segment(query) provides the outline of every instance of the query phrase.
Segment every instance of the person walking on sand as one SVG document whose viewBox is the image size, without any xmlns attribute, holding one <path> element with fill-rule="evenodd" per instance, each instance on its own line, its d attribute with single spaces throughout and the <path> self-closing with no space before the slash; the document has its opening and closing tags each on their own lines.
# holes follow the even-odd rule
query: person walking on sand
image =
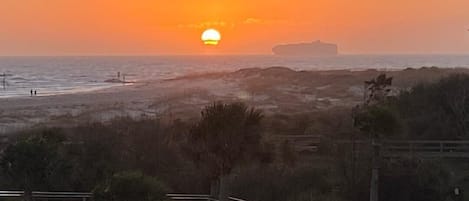
<svg viewBox="0 0 469 201">
<path fill-rule="evenodd" d="M 33 95 L 33 90 L 31 88 L 30 93 L 31 98 Z"/>
<path fill-rule="evenodd" d="M 37 91 L 35 89 L 34 91 L 34 96 L 38 95 L 37 94 Z"/>
</svg>

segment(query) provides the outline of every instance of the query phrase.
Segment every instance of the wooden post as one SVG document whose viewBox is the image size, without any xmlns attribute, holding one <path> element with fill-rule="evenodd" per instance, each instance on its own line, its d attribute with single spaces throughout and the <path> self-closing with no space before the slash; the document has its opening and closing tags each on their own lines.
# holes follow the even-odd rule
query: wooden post
<svg viewBox="0 0 469 201">
<path fill-rule="evenodd" d="M 221 175 L 219 181 L 219 191 L 218 200 L 221 201 L 228 201 L 229 193 L 228 185 L 229 175 Z"/>
<path fill-rule="evenodd" d="M 24 201 L 33 201 L 32 191 L 30 190 L 26 190 L 28 189 L 30 188 L 28 188 L 24 190 L 24 192 L 23 197 Z"/>
<path fill-rule="evenodd" d="M 379 193 L 378 195 L 379 187 L 379 168 L 380 150 L 380 146 L 376 139 L 372 139 L 372 146 L 373 150 L 372 159 L 372 168 L 370 186 L 370 201 L 379 201 Z"/>
<path fill-rule="evenodd" d="M 356 199 L 355 184 L 356 186 L 356 151 L 355 136 L 356 135 L 352 134 L 352 155 L 351 160 L 352 166 L 352 170 L 351 181 L 352 179 L 351 191 L 353 195 L 353 196 L 352 200 L 355 201 Z"/>
<path fill-rule="evenodd" d="M 211 198 L 219 199 L 218 198 L 219 194 L 219 190 L 220 184 L 218 179 L 211 181 L 210 190 L 210 194 Z"/>
</svg>

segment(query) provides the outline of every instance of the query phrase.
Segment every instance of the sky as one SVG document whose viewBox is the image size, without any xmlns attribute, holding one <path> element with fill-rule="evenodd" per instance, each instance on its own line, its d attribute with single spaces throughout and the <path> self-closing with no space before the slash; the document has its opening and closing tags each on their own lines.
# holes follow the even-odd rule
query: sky
<svg viewBox="0 0 469 201">
<path fill-rule="evenodd" d="M 469 53 L 469 0 L 168 0 L 1 0 L 0 9 L 0 55 L 140 55 L 195 54 L 270 54 L 273 46 L 277 44 L 304 42 L 319 40 L 338 44 L 340 53 L 351 54 L 430 54 Z M 215 28 L 221 32 L 222 38 L 218 46 L 205 46 L 200 39 L 201 33 L 207 28 Z"/>
</svg>

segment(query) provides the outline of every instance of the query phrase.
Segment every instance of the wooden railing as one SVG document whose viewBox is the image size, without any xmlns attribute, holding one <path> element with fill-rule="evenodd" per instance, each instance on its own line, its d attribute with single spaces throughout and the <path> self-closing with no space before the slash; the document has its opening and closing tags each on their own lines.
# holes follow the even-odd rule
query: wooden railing
<svg viewBox="0 0 469 201">
<path fill-rule="evenodd" d="M 411 140 L 407 141 L 403 140 L 381 140 L 380 143 L 382 156 L 387 157 L 420 156 L 418 157 L 433 157 L 456 158 L 469 158 L 469 141 L 463 140 Z M 321 135 L 275 135 L 274 137 L 278 142 L 287 141 L 299 152 L 309 152 L 316 153 L 321 145 Z M 363 140 L 357 140 L 353 141 L 349 140 L 331 140 L 331 143 L 339 147 L 343 145 L 349 145 L 354 143 L 358 152 L 369 152 L 371 149 L 371 141 Z"/>
<path fill-rule="evenodd" d="M 59 199 L 66 200 L 64 199 L 71 200 L 79 200 L 86 201 L 92 198 L 93 194 L 92 193 L 84 192 L 50 192 L 34 191 L 33 190 L 32 195 L 33 200 L 54 199 Z M 10 197 L 24 197 L 24 191 L 0 191 L 0 198 L 3 197 L 7 198 Z"/>
<path fill-rule="evenodd" d="M 418 141 L 392 141 L 388 140 L 383 142 L 382 146 L 383 148 L 383 155 L 391 157 L 402 155 L 406 155 L 413 156 L 415 155 L 425 157 L 441 157 L 464 158 L 469 157 L 469 141 L 430 141 L 426 140 Z"/>
<path fill-rule="evenodd" d="M 172 200 L 177 201 L 197 201 L 201 200 L 214 201 L 219 201 L 207 194 L 166 194 L 166 196 Z"/>
<path fill-rule="evenodd" d="M 219 200 L 207 194 L 176 194 L 172 193 L 170 194 L 166 194 L 167 197 L 172 200 L 177 201 L 198 201 L 202 200 L 213 201 L 219 201 Z M 238 198 L 231 196 L 230 197 L 229 195 L 228 200 L 233 201 L 246 201 L 246 200 Z"/>
<path fill-rule="evenodd" d="M 246 201 L 246 200 L 234 197 L 231 196 L 227 198 L 231 201 Z"/>
<path fill-rule="evenodd" d="M 275 138 L 278 142 L 280 139 L 280 143 L 282 143 L 282 141 L 286 141 L 290 142 L 293 147 L 299 152 L 317 152 L 318 150 L 319 145 L 321 142 L 321 136 L 319 135 L 274 135 Z"/>
<path fill-rule="evenodd" d="M 469 158 L 469 141 L 459 140 L 461 141 L 447 140 L 411 140 L 407 141 L 393 140 L 381 140 L 379 144 L 381 148 L 381 155 L 384 157 L 395 157 L 412 156 L 427 157 L 458 158 Z M 345 140 L 347 141 L 337 141 L 338 146 L 345 144 L 351 145 L 349 144 L 355 143 L 356 149 L 358 152 L 369 151 L 372 142 L 368 141 L 359 140 L 355 141 Z"/>
</svg>

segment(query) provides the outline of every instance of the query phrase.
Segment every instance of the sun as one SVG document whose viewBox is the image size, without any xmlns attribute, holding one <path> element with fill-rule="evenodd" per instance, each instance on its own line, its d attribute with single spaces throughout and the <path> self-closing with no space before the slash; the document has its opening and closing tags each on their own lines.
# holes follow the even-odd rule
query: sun
<svg viewBox="0 0 469 201">
<path fill-rule="evenodd" d="M 218 44 L 221 39 L 221 37 L 220 32 L 214 29 L 206 29 L 202 34 L 201 39 L 204 43 L 206 45 L 218 45 Z"/>
</svg>

